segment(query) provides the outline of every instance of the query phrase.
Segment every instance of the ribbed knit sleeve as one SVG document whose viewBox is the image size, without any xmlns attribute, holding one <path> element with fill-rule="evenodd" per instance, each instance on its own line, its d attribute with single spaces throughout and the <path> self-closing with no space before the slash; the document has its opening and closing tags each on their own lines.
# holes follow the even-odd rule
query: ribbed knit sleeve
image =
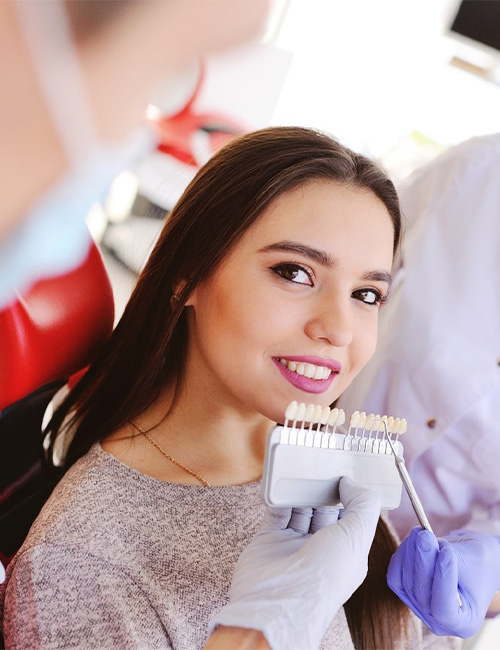
<svg viewBox="0 0 500 650">
<path fill-rule="evenodd" d="M 172 648 L 168 635 L 146 593 L 122 567 L 77 548 L 56 544 L 42 544 L 23 553 L 16 559 L 7 590 L 4 617 L 5 647 L 13 650 L 40 649 L 55 650 L 120 648 L 124 650 L 147 650 L 151 648 Z"/>
</svg>

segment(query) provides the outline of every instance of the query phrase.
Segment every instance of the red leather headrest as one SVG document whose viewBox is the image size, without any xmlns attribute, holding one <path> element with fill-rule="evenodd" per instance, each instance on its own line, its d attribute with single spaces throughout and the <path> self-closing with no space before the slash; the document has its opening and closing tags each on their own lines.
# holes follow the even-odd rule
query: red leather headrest
<svg viewBox="0 0 500 650">
<path fill-rule="evenodd" d="M 93 243 L 83 264 L 75 270 L 65 275 L 37 282 L 25 296 L 19 296 L 17 302 L 0 312 L 0 411 L 47 383 L 68 377 L 89 364 L 112 332 L 114 319 L 114 303 L 111 285 L 100 254 Z"/>
</svg>

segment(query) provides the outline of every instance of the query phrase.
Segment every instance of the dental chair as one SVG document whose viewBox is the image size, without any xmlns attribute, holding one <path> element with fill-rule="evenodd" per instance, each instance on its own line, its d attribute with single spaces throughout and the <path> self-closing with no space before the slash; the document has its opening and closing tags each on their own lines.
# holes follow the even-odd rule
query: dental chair
<svg viewBox="0 0 500 650">
<path fill-rule="evenodd" d="M 55 393 L 73 379 L 88 366 L 112 332 L 114 319 L 114 303 L 111 285 L 99 251 L 93 242 L 85 261 L 76 269 L 64 275 L 38 282 L 24 295 L 19 295 L 16 302 L 0 312 L 0 561 L 5 567 L 22 544 L 31 525 L 53 488 L 54 483 L 45 467 L 41 431 L 43 416 Z"/>
</svg>

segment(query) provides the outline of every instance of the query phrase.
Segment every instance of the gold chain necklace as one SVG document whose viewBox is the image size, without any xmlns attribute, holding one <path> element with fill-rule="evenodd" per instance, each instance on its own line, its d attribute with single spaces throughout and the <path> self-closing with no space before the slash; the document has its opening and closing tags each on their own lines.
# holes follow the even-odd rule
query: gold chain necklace
<svg viewBox="0 0 500 650">
<path fill-rule="evenodd" d="M 211 487 L 208 481 L 198 474 L 184 465 L 165 451 L 142 427 L 132 420 L 130 420 L 130 424 L 140 433 L 166 458 L 171 462 L 188 473 L 194 477 L 203 485 L 207 487 Z"/>
</svg>

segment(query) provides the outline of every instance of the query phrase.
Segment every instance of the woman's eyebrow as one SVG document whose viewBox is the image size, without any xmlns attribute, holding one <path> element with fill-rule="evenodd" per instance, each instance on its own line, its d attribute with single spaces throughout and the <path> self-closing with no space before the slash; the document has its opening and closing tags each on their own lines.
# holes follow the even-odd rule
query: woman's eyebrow
<svg viewBox="0 0 500 650">
<path fill-rule="evenodd" d="M 337 265 L 337 261 L 326 252 L 292 241 L 285 240 L 271 244 L 259 249 L 259 252 L 266 252 L 281 251 L 297 253 L 306 257 L 326 267 L 333 268 Z M 390 273 L 385 271 L 372 271 L 363 275 L 361 279 L 368 281 L 379 281 L 386 282 L 390 287 L 392 283 L 392 277 Z"/>
<path fill-rule="evenodd" d="M 264 252 L 281 251 L 298 253 L 324 266 L 333 267 L 338 263 L 326 252 L 295 242 L 286 240 L 271 244 L 260 249 L 259 252 Z"/>
<path fill-rule="evenodd" d="M 393 279 L 390 273 L 383 271 L 374 271 L 366 273 L 362 276 L 361 280 L 374 281 L 379 281 L 386 282 L 390 287 Z"/>
</svg>

